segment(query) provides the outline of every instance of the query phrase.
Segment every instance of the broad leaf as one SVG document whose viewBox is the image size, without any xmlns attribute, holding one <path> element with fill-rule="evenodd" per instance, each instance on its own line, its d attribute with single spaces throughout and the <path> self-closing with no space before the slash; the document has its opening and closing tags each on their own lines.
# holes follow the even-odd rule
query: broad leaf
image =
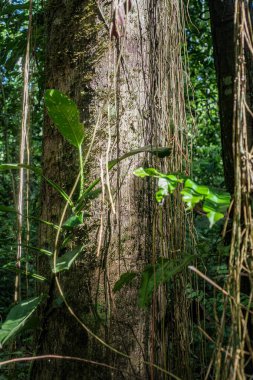
<svg viewBox="0 0 253 380">
<path fill-rule="evenodd" d="M 228 193 L 220 194 L 216 194 L 212 192 L 210 192 L 206 198 L 205 196 L 205 202 L 203 207 L 204 211 L 217 211 L 225 213 L 230 204 L 231 197 L 230 196 Z"/>
<path fill-rule="evenodd" d="M 135 170 L 133 174 L 141 178 L 148 177 L 146 176 L 158 178 L 158 190 L 156 193 L 156 198 L 157 202 L 161 203 L 165 197 L 174 192 L 178 183 L 182 183 L 185 181 L 184 187 L 181 192 L 182 199 L 186 204 L 188 209 L 192 210 L 196 204 L 203 201 L 203 210 L 210 222 L 210 228 L 215 223 L 224 217 L 224 215 L 230 203 L 230 195 L 227 193 L 218 194 L 214 193 L 206 186 L 199 185 L 181 173 L 165 174 L 159 172 L 153 168 L 142 168 L 142 167 Z"/>
<path fill-rule="evenodd" d="M 195 190 L 188 188 L 183 188 L 182 192 L 181 190 L 182 200 L 186 203 L 188 211 L 189 210 L 192 210 L 196 204 L 203 200 L 204 198 L 204 196 L 200 194 L 198 194 Z"/>
<path fill-rule="evenodd" d="M 84 127 L 80 122 L 80 118 L 79 111 L 75 103 L 65 95 L 59 91 L 54 89 L 50 89 L 45 92 L 45 102 L 49 116 L 57 127 L 62 135 L 69 143 L 78 148 L 80 147 L 83 141 L 84 137 Z"/>
<path fill-rule="evenodd" d="M 210 224 L 210 228 L 217 222 L 223 218 L 224 216 L 224 214 L 217 212 L 210 211 L 212 212 L 208 212 L 206 216 L 207 216 L 208 219 Z M 203 209 L 205 212 L 204 208 Z"/>
<path fill-rule="evenodd" d="M 69 270 L 71 266 L 74 262 L 78 256 L 83 250 L 83 246 L 80 246 L 73 250 L 66 253 L 57 259 L 56 264 L 56 266 L 52 268 L 53 273 L 57 273 L 61 272 L 65 270 Z"/>
<path fill-rule="evenodd" d="M 137 169 L 132 173 L 136 176 L 142 178 L 149 176 L 153 177 L 157 177 L 158 178 L 162 176 L 162 173 L 153 168 L 143 168 L 141 167 Z"/>
<path fill-rule="evenodd" d="M 69 217 L 64 223 L 62 226 L 62 227 L 66 229 L 71 230 L 75 227 L 83 223 L 83 213 L 81 213 L 77 215 L 74 214 Z"/>
<path fill-rule="evenodd" d="M 178 182 L 181 182 L 181 180 L 179 180 L 173 175 L 169 175 L 165 177 L 165 176 L 159 178 L 158 183 L 158 190 L 156 193 L 156 199 L 158 203 L 161 203 L 166 196 L 173 193 L 175 190 L 178 184 Z"/>
<path fill-rule="evenodd" d="M 210 223 L 210 227 L 214 226 L 213 225 L 224 217 L 224 214 L 228 208 L 230 203 L 230 195 L 226 193 L 224 194 L 214 194 L 211 191 L 205 199 L 203 206 L 203 211 L 206 212 Z"/>
<path fill-rule="evenodd" d="M 126 272 L 121 275 L 119 279 L 115 284 L 113 290 L 113 292 L 116 292 L 122 289 L 122 287 L 131 283 L 134 278 L 139 274 L 135 272 Z"/>
<path fill-rule="evenodd" d="M 5 344 L 9 339 L 13 338 L 23 329 L 27 322 L 34 312 L 44 297 L 41 296 L 37 297 L 27 300 L 23 301 L 13 307 L 8 314 L 6 320 L 2 325 L 0 331 L 0 345 Z"/>
<path fill-rule="evenodd" d="M 193 190 L 197 193 L 196 194 L 207 196 L 208 195 L 210 191 L 208 187 L 206 186 L 196 184 L 195 182 L 190 179 L 187 179 L 185 182 L 185 188 L 188 188 Z"/>
</svg>

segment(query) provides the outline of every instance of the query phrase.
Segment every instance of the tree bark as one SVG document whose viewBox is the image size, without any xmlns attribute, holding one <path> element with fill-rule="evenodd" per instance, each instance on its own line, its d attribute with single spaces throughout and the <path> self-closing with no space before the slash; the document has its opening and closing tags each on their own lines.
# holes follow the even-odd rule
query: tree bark
<svg viewBox="0 0 253 380">
<path fill-rule="evenodd" d="M 229 0 L 221 1 L 209 0 L 209 4 L 214 52 L 214 60 L 218 85 L 219 101 L 219 108 L 221 131 L 222 152 L 224 169 L 225 183 L 228 191 L 233 193 L 234 185 L 234 175 L 233 152 L 232 146 L 233 142 L 233 131 L 232 133 L 233 117 L 234 91 L 235 69 L 235 54 L 234 31 L 234 0 Z"/>
<path fill-rule="evenodd" d="M 226 186 L 230 193 L 234 195 L 233 213 L 233 227 L 228 235 L 228 241 L 231 245 L 230 258 L 230 281 L 234 284 L 230 288 L 231 294 L 252 296 L 252 283 L 249 272 L 244 272 L 245 264 L 243 260 L 241 265 L 236 258 L 242 255 L 244 243 L 243 242 L 245 231 L 250 224 L 247 218 L 251 218 L 244 211 L 252 195 L 251 174 L 244 168 L 253 146 L 253 126 L 252 111 L 253 99 L 252 95 L 253 83 L 253 63 L 252 54 L 247 44 L 247 40 L 244 35 L 239 49 L 241 27 L 244 33 L 245 25 L 241 26 L 237 22 L 246 21 L 249 33 L 252 33 L 252 2 L 238 2 L 239 8 L 244 9 L 246 19 L 240 18 L 239 13 L 235 15 L 235 2 L 231 0 L 223 1 L 209 1 L 214 48 L 214 57 L 219 93 L 219 103 L 224 171 Z M 245 344 L 246 350 L 242 357 L 244 362 L 240 369 L 243 374 L 239 377 L 244 378 L 251 375 L 253 370 L 252 358 L 250 354 L 253 337 L 252 320 L 251 314 L 247 319 L 247 324 L 243 321 L 244 309 L 241 313 L 240 317 L 236 320 L 238 316 L 231 307 L 231 321 L 230 334 L 234 334 L 237 347 Z M 247 329 L 247 341 L 243 343 L 243 338 L 238 338 L 236 323 L 241 324 Z M 247 248 L 243 254 L 246 263 L 253 252 L 247 239 Z M 239 69 L 241 64 L 245 64 L 243 76 Z M 233 274 L 236 270 L 238 274 L 235 281 Z M 241 232 L 235 235 L 236 228 Z M 245 121 L 242 116 L 245 110 Z M 242 102 L 242 93 L 245 97 Z M 236 48 L 238 49 L 236 58 Z M 250 172 L 252 166 L 250 162 Z M 244 136 L 244 127 L 246 132 Z M 251 206 L 249 209 L 251 214 Z M 224 378 L 224 374 L 220 376 Z"/>
<path fill-rule="evenodd" d="M 82 119 L 89 129 L 89 109 L 92 91 L 90 87 L 90 83 L 94 70 L 92 63 L 93 47 L 96 43 L 97 33 L 96 29 L 92 27 L 96 19 L 94 1 L 82 0 L 61 1 L 55 0 L 50 0 L 46 7 L 46 62 L 45 66 L 46 88 L 54 88 L 58 89 L 76 101 L 81 112 Z M 38 261 L 39 272 L 44 274 L 48 279 L 48 286 L 43 286 L 40 290 L 48 296 L 46 303 L 41 311 L 41 329 L 37 338 L 37 354 L 57 353 L 63 355 L 82 357 L 88 357 L 88 338 L 86 333 L 70 314 L 58 294 L 48 258 L 40 257 Z M 46 115 L 43 133 L 43 174 L 53 180 L 69 194 L 74 183 L 78 172 L 78 161 L 76 151 L 62 137 Z M 57 360 L 34 362 L 30 377 L 32 379 L 74 379 L 91 378 L 97 374 L 89 375 L 90 367 L 73 361 Z M 83 316 L 90 308 L 87 293 L 89 282 L 88 273 L 95 266 L 91 260 L 88 266 L 81 269 L 76 266 L 70 271 L 63 274 L 60 278 L 66 298 L 70 299 L 75 298 L 75 312 Z M 51 186 L 43 181 L 41 195 L 42 219 L 59 225 L 61 214 L 66 203 Z M 55 230 L 43 224 L 40 229 L 40 246 L 51 251 L 54 249 Z M 107 378 L 107 371 L 105 375 L 97 378 Z M 79 241 L 85 239 L 77 237 Z M 65 253 L 60 250 L 59 255 Z"/>
<path fill-rule="evenodd" d="M 139 377 L 146 379 L 167 379 L 168 377 L 144 362 L 158 363 L 162 367 L 190 380 L 189 354 L 190 350 L 188 307 L 185 294 L 185 275 L 179 275 L 167 296 L 167 286 L 158 295 L 159 301 L 154 300 L 152 307 L 154 315 L 137 307 L 138 282 L 115 294 L 111 290 L 122 273 L 133 270 L 141 271 L 144 265 L 160 257 L 173 257 L 184 254 L 185 231 L 183 206 L 176 196 L 174 205 L 163 210 L 164 230 L 161 234 L 158 206 L 154 203 L 154 184 L 144 182 L 133 177 L 132 173 L 135 168 L 142 165 L 160 167 L 164 170 L 182 171 L 182 151 L 187 156 L 183 139 L 185 123 L 182 71 L 178 25 L 178 0 L 161 2 L 146 0 L 132 2 L 131 12 L 124 18 L 118 16 L 123 9 L 111 9 L 111 4 L 106 3 L 98 9 L 94 0 L 75 1 L 49 0 L 47 15 L 47 87 L 60 89 L 78 102 L 85 122 L 88 140 L 92 139 L 93 130 L 91 125 L 100 120 L 85 173 L 88 183 L 99 176 L 104 184 L 102 198 L 94 201 L 89 209 L 90 218 L 82 229 L 77 231 L 76 240 L 85 242 L 85 252 L 68 273 L 61 274 L 60 279 L 66 297 L 80 319 L 109 345 L 131 357 L 130 359 L 116 353 L 88 335 L 73 318 L 64 305 L 57 308 L 55 301 L 57 294 L 53 277 L 49 289 L 49 298 L 42 312 L 42 328 L 38 341 L 37 354 L 53 353 L 74 356 L 106 363 L 116 367 L 116 371 L 64 361 L 39 362 L 34 364 L 30 379 L 133 379 Z M 44 130 L 44 174 L 58 183 L 69 193 L 77 171 L 75 154 L 47 119 Z M 175 159 L 162 161 L 147 154 L 122 162 L 112 174 L 108 175 L 106 167 L 108 161 L 138 147 L 146 145 L 168 145 L 172 142 Z M 43 183 L 42 200 L 42 218 L 58 224 L 64 203 L 51 188 Z M 48 227 L 42 227 L 40 237 L 41 246 L 50 250 L 53 246 L 54 234 Z M 155 33 L 155 40 L 149 43 L 149 27 L 156 28 L 153 17 L 154 8 L 161 18 L 164 13 L 166 29 L 160 26 Z M 40 260 L 40 273 L 48 274 L 51 269 L 45 260 Z M 112 36 L 108 35 L 111 19 L 118 29 Z M 165 70 L 159 75 L 155 72 L 163 64 Z M 169 15 L 173 16 L 174 24 L 170 27 Z M 152 57 L 159 58 L 155 63 L 151 63 Z M 172 354 L 178 355 L 178 360 L 173 360 Z M 161 42 L 166 40 L 166 51 Z M 159 40 L 159 53 L 156 47 Z M 171 33 L 166 37 L 167 29 Z"/>
</svg>

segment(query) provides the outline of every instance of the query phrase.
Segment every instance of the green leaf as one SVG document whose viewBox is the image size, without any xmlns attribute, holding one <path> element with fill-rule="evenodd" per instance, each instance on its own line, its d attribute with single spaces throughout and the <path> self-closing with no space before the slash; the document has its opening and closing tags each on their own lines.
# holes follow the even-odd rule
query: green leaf
<svg viewBox="0 0 253 380">
<path fill-rule="evenodd" d="M 166 283 L 170 280 L 177 274 L 181 272 L 189 263 L 193 261 L 197 257 L 194 255 L 188 255 L 178 259 L 167 259 L 163 258 L 158 261 L 156 265 L 148 265 L 142 273 L 141 284 L 139 292 L 139 306 L 143 308 L 149 305 L 151 301 L 153 292 L 157 289 L 159 285 Z"/>
<path fill-rule="evenodd" d="M 192 210 L 196 204 L 203 200 L 204 198 L 204 196 L 199 194 L 195 192 L 195 190 L 188 188 L 183 188 L 182 192 L 181 190 L 182 199 L 186 204 L 187 205 L 187 209 Z"/>
<path fill-rule="evenodd" d="M 12 207 L 1 205 L 0 206 L 0 211 L 2 212 L 6 212 L 17 213 L 16 209 Z"/>
<path fill-rule="evenodd" d="M 212 228 L 214 224 L 220 220 L 224 217 L 224 214 L 218 212 L 214 212 L 212 211 L 207 213 L 207 217 L 210 223 L 210 228 Z"/>
<path fill-rule="evenodd" d="M 153 147 L 150 145 L 135 149 L 130 151 L 118 158 L 110 161 L 108 164 L 108 168 L 109 170 L 113 168 L 116 164 L 125 159 L 132 156 L 140 153 L 147 152 L 157 156 L 160 158 L 163 158 L 170 155 L 171 151 L 171 149 L 167 147 Z"/>
<path fill-rule="evenodd" d="M 79 111 L 75 103 L 65 95 L 59 91 L 54 89 L 50 89 L 45 91 L 45 102 L 49 116 L 57 127 L 62 135 L 69 143 L 78 148 L 80 147 L 83 141 L 84 137 L 84 127 L 80 122 L 80 118 Z"/>
<path fill-rule="evenodd" d="M 139 274 L 135 272 L 126 272 L 121 275 L 119 279 L 115 284 L 113 290 L 113 292 L 116 292 L 122 289 L 123 286 L 130 284 L 133 279 Z"/>
<path fill-rule="evenodd" d="M 16 263 L 11 262 L 6 264 L 1 267 L 0 266 L 0 270 L 7 271 L 9 271 L 13 273 L 18 273 L 22 274 L 27 277 L 32 278 L 39 281 L 45 281 L 46 279 L 45 277 L 40 275 L 36 273 L 25 270 L 19 269 L 16 267 Z"/>
<path fill-rule="evenodd" d="M 71 207 L 74 207 L 74 204 L 64 190 L 58 185 L 51 180 L 44 176 L 41 168 L 38 168 L 34 166 L 23 164 L 1 164 L 0 167 L 0 171 L 13 170 L 17 170 L 21 168 L 23 168 L 31 171 L 40 176 L 53 188 L 66 200 Z"/>
<path fill-rule="evenodd" d="M 209 188 L 205 186 L 199 185 L 194 182 L 190 179 L 185 180 L 185 186 L 181 192 L 183 201 L 187 204 L 187 209 L 193 209 L 195 205 L 204 199 L 210 192 Z"/>
<path fill-rule="evenodd" d="M 204 211 L 217 211 L 225 213 L 230 204 L 231 198 L 229 194 L 228 193 L 220 194 L 216 194 L 212 192 L 210 192 L 206 198 L 203 206 Z"/>
<path fill-rule="evenodd" d="M 164 177 L 160 177 L 158 181 L 158 190 L 156 193 L 156 199 L 158 203 L 161 203 L 166 196 L 173 193 L 176 188 L 178 184 L 178 182 L 181 182 L 181 180 L 178 180 L 175 176 L 171 175 Z"/>
<path fill-rule="evenodd" d="M 62 227 L 66 229 L 71 230 L 75 227 L 83 223 L 83 213 L 81 213 L 77 215 L 75 214 L 71 215 L 64 223 L 62 226 Z"/>
<path fill-rule="evenodd" d="M 38 252 L 46 255 L 50 257 L 51 256 L 54 254 L 52 252 L 42 248 L 34 247 L 36 246 L 24 245 L 22 244 L 23 247 L 26 248 L 37 251 Z"/>
<path fill-rule="evenodd" d="M 207 213 L 207 217 L 209 220 L 210 224 L 210 228 L 217 222 L 223 218 L 226 211 L 229 206 L 230 202 L 231 199 L 229 194 L 228 193 L 222 194 L 216 194 L 212 192 L 211 191 L 205 199 L 203 206 L 203 211 Z"/>
<path fill-rule="evenodd" d="M 208 195 L 210 191 L 208 187 L 206 186 L 199 185 L 194 182 L 190 179 L 187 179 L 185 182 L 185 188 L 188 188 L 193 190 L 196 194 L 201 195 L 207 196 Z"/>
<path fill-rule="evenodd" d="M 83 250 L 83 246 L 80 246 L 75 249 L 66 253 L 62 256 L 58 258 L 56 262 L 56 266 L 52 268 L 53 273 L 57 273 L 61 272 L 65 270 L 69 270 L 71 266 L 74 262 L 78 256 Z"/>
<path fill-rule="evenodd" d="M 32 298 L 21 302 L 13 307 L 8 314 L 6 320 L 2 325 L 0 331 L 0 344 L 2 345 L 6 343 L 9 339 L 13 338 L 23 329 L 27 322 L 43 299 L 40 295 L 39 297 Z"/>
<path fill-rule="evenodd" d="M 156 177 L 158 178 L 163 175 L 155 169 L 153 168 L 143 168 L 141 167 L 135 170 L 134 170 L 133 174 L 138 177 L 143 178 L 148 176 L 152 177 Z"/>
<path fill-rule="evenodd" d="M 159 178 L 158 183 L 158 190 L 156 193 L 156 199 L 160 204 L 167 195 L 173 193 L 176 188 L 178 183 L 183 183 L 185 180 L 185 185 L 181 192 L 182 199 L 186 204 L 188 209 L 193 209 L 196 204 L 203 201 L 203 211 L 207 213 L 206 215 L 210 222 L 210 228 L 215 223 L 224 217 L 225 212 L 229 206 L 231 199 L 229 193 L 222 193 L 218 194 L 213 192 L 206 186 L 199 185 L 181 173 L 165 174 L 159 172 L 153 168 L 141 168 L 134 170 L 135 175 L 142 178 L 149 176 Z"/>
</svg>

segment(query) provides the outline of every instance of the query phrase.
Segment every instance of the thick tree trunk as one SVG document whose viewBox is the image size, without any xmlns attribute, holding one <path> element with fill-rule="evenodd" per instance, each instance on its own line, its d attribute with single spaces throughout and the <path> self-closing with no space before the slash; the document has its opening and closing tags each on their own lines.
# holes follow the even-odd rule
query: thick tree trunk
<svg viewBox="0 0 253 380">
<path fill-rule="evenodd" d="M 47 5 L 46 12 L 46 31 L 47 35 L 46 48 L 46 65 L 45 69 L 46 81 L 46 88 L 55 88 L 65 93 L 77 102 L 84 122 L 89 129 L 89 109 L 92 90 L 89 83 L 94 72 L 92 62 L 95 57 L 93 48 L 96 43 L 97 32 L 95 26 L 96 14 L 93 0 L 74 0 L 68 1 L 50 0 Z M 83 329 L 73 318 L 63 304 L 56 289 L 55 280 L 51 274 L 51 269 L 48 258 L 40 257 L 38 264 L 39 272 L 44 274 L 49 280 L 48 286 L 41 289 L 48 297 L 45 307 L 41 311 L 41 329 L 37 342 L 37 354 L 53 353 L 79 357 L 88 357 L 87 334 Z M 78 174 L 78 163 L 76 151 L 64 140 L 50 120 L 46 117 L 43 133 L 43 171 L 46 176 L 60 185 L 69 194 Z M 88 312 L 90 307 L 87 292 L 89 285 L 89 279 L 88 275 L 94 266 L 91 260 L 88 266 L 76 267 L 60 276 L 66 298 L 74 303 L 75 312 L 79 315 L 83 315 Z M 31 379 L 45 380 L 56 379 L 76 379 L 89 378 L 90 366 L 84 366 L 79 363 L 60 360 L 52 360 L 35 363 L 31 372 Z M 41 218 L 58 225 L 65 203 L 65 202 L 54 189 L 44 182 L 41 193 L 42 213 Z M 43 224 L 40 230 L 40 246 L 51 251 L 54 250 L 55 230 Z M 97 378 L 106 378 L 107 371 L 105 375 Z M 83 240 L 82 236 L 77 239 Z M 63 254 L 60 249 L 59 255 Z"/>
<path fill-rule="evenodd" d="M 60 276 L 65 295 L 78 317 L 110 346 L 131 357 L 131 360 L 104 346 L 85 332 L 69 313 L 65 306 L 56 306 L 55 300 L 57 293 L 53 278 L 49 290 L 49 297 L 45 308 L 42 312 L 43 319 L 37 354 L 55 353 L 104 362 L 116 367 L 117 371 L 62 361 L 39 362 L 33 366 L 31 379 L 133 379 L 139 377 L 146 379 L 167 379 L 168 377 L 144 362 L 158 363 L 161 367 L 191 380 L 189 361 L 189 330 L 188 307 L 185 295 L 185 275 L 179 276 L 169 291 L 165 288 L 153 299 L 152 314 L 137 307 L 138 282 L 116 294 L 111 293 L 114 283 L 122 273 L 132 270 L 141 270 L 146 263 L 155 262 L 158 257 L 173 257 L 184 254 L 185 222 L 182 203 L 176 197 L 173 206 L 166 207 L 163 214 L 164 231 L 161 233 L 160 212 L 154 202 L 154 185 L 134 178 L 132 174 L 133 170 L 144 163 L 172 171 L 182 171 L 182 154 L 187 158 L 185 140 L 185 121 L 182 70 L 180 52 L 180 15 L 179 2 L 144 0 L 131 2 L 132 7 L 123 20 L 118 12 L 123 12 L 123 8 L 117 8 L 117 2 L 101 4 L 99 10 L 94 0 L 73 1 L 59 1 L 51 0 L 48 5 L 47 20 L 47 87 L 60 89 L 76 100 L 83 114 L 89 141 L 93 132 L 89 125 L 100 119 L 85 173 L 89 183 L 98 176 L 105 185 L 101 199 L 95 201 L 89 211 L 91 215 L 84 228 L 76 232 L 76 240 L 85 242 L 85 252 L 68 273 Z M 44 131 L 44 173 L 69 192 L 75 178 L 76 156 L 47 119 Z M 106 167 L 108 160 L 119 156 L 134 148 L 150 144 L 154 146 L 171 144 L 174 160 L 162 161 L 147 154 L 144 158 L 136 157 L 123 163 L 109 176 Z M 58 224 L 64 203 L 50 187 L 44 184 L 42 195 L 42 218 Z M 40 240 L 43 248 L 53 249 L 54 233 L 48 228 L 42 227 Z M 44 274 L 50 272 L 49 264 L 42 259 L 39 266 Z M 114 29 L 113 36 L 109 36 L 110 19 Z M 160 18 L 161 24 L 156 25 L 156 17 Z"/>
</svg>

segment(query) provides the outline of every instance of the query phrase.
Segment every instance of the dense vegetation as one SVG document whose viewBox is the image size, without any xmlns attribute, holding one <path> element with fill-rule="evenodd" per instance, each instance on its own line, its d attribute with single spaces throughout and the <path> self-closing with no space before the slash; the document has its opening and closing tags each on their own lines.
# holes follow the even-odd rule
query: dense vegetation
<svg viewBox="0 0 253 380">
<path fill-rule="evenodd" d="M 33 25 L 30 43 L 29 83 L 24 82 L 24 73 L 29 15 L 29 2 L 1 0 L 0 5 L 0 72 L 1 80 L 0 101 L 1 107 L 0 124 L 0 274 L 0 315 L 2 326 L 0 330 L 0 360 L 5 361 L 14 358 L 30 357 L 39 352 L 38 336 L 42 330 L 41 310 L 48 307 L 47 300 L 54 294 L 55 298 L 47 311 L 48 315 L 64 308 L 78 320 L 59 281 L 62 272 L 69 282 L 73 267 L 84 264 L 75 264 L 83 252 L 86 243 L 78 234 L 79 229 L 84 228 L 90 233 L 91 227 L 83 227 L 98 207 L 100 197 L 113 208 L 112 198 L 118 192 L 103 182 L 105 177 L 89 176 L 89 166 L 94 165 L 85 157 L 94 141 L 82 124 L 82 109 L 73 98 L 75 93 L 69 94 L 50 88 L 45 91 L 45 44 L 47 8 L 39 1 L 33 1 Z M 232 320 L 231 311 L 227 306 L 228 292 L 226 282 L 229 272 L 229 262 L 231 217 L 227 212 L 232 198 L 226 191 L 223 173 L 218 106 L 218 92 L 214 63 L 209 8 L 207 0 L 193 0 L 185 5 L 186 23 L 185 29 L 186 45 L 182 47 L 186 81 L 185 96 L 188 131 L 188 148 L 191 158 L 191 170 L 187 173 L 182 164 L 182 171 L 168 171 L 162 160 L 171 156 L 171 147 L 146 145 L 132 149 L 108 159 L 107 172 L 119 172 L 120 164 L 141 154 L 149 155 L 142 167 L 137 167 L 126 175 L 140 177 L 143 194 L 143 207 L 151 203 L 158 222 L 158 235 L 163 236 L 165 229 L 167 204 L 173 204 L 171 220 L 175 217 L 177 206 L 185 215 L 185 241 L 184 255 L 171 257 L 153 257 L 132 270 L 119 271 L 112 292 L 130 297 L 132 289 L 137 289 L 137 295 L 133 301 L 139 314 L 146 318 L 151 311 L 154 319 L 165 290 L 171 303 L 178 289 L 178 283 L 183 277 L 187 279 L 183 291 L 190 317 L 189 325 L 191 340 L 189 358 L 192 379 L 219 379 L 216 370 L 218 360 L 215 355 L 218 343 L 222 348 L 229 346 L 231 331 L 230 323 L 220 331 L 220 320 Z M 70 190 L 69 185 L 45 176 L 42 159 L 46 154 L 43 144 L 43 123 L 48 123 L 49 117 L 55 129 L 60 132 L 67 146 L 72 147 L 77 175 L 76 182 Z M 89 301 L 93 312 L 83 311 L 86 331 L 106 349 L 123 358 L 129 358 L 129 350 L 123 347 L 112 350 L 114 339 L 106 336 L 110 323 L 107 310 L 99 301 L 98 288 L 95 301 Z M 60 195 L 62 212 L 60 220 L 41 220 L 42 201 L 41 190 L 45 182 Z M 146 376 L 151 379 L 180 378 L 171 374 L 177 366 L 156 365 L 155 352 L 151 353 L 143 362 L 150 370 Z M 0 379 L 26 379 L 33 373 L 29 362 L 21 362 L 14 365 L 0 367 Z M 24 118 L 24 90 L 27 85 L 29 93 L 29 109 L 24 161 L 20 166 L 21 136 L 21 125 Z M 50 227 L 56 236 L 53 247 L 40 246 L 42 224 Z M 25 185 L 23 189 L 23 217 L 20 231 L 18 200 L 20 175 L 25 167 Z M 252 310 L 251 292 L 243 285 L 239 302 L 243 310 Z M 157 342 L 165 330 L 164 326 L 173 320 L 169 309 L 164 312 L 165 317 L 157 322 Z M 52 277 L 58 287 L 58 293 L 45 294 L 45 288 L 50 287 Z M 22 257 L 17 260 L 18 237 L 20 233 L 22 242 Z M 40 271 L 44 264 L 40 264 L 41 256 L 51 268 L 50 273 Z M 110 119 L 118 123 L 117 109 L 112 109 Z M 102 27 L 98 25 L 98 36 L 103 40 Z M 86 358 L 100 362 L 100 357 L 95 355 Z M 92 5 L 88 4 L 89 17 L 95 17 L 91 11 Z M 106 261 L 105 256 L 101 261 L 102 272 Z M 107 339 L 99 338 L 102 329 Z M 64 356 L 64 352 L 46 352 Z M 113 363 L 108 356 L 107 365 Z M 155 330 L 155 322 L 149 321 Z M 132 5 L 131 1 L 128 6 L 130 13 Z M 51 157 L 52 162 L 60 158 Z M 134 378 L 131 374 L 123 378 Z M 146 200 L 145 192 L 151 197 Z M 76 295 L 72 294 L 71 303 Z M 96 238 L 99 244 L 99 232 Z"/>
</svg>

